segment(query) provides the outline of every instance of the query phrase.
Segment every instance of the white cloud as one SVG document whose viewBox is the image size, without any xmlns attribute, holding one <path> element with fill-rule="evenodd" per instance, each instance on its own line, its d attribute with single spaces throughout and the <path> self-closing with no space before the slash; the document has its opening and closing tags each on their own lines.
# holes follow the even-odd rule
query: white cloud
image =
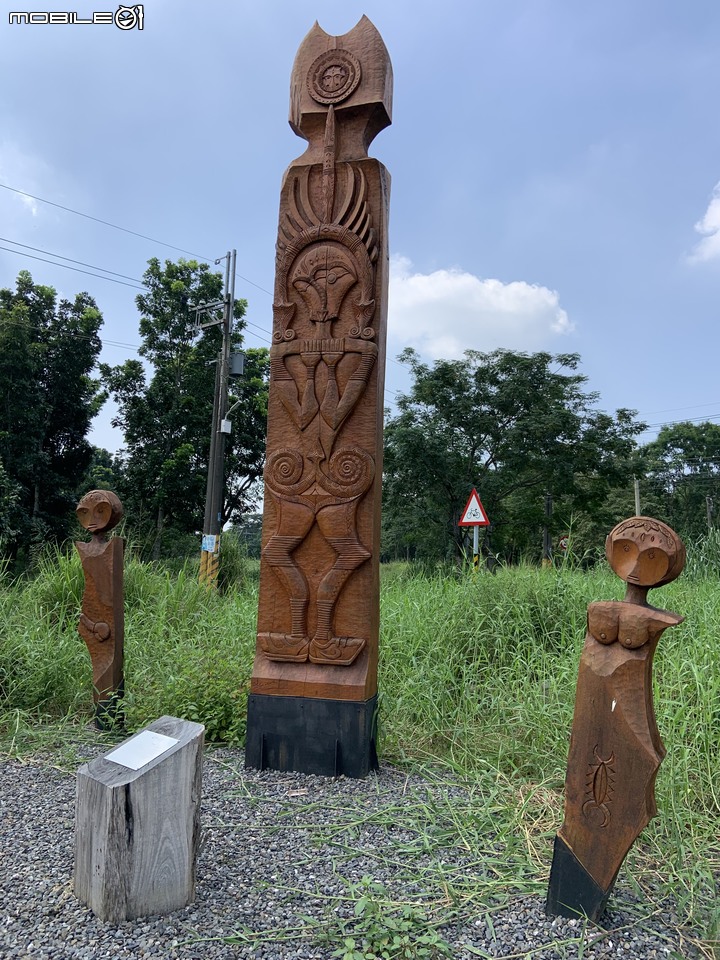
<svg viewBox="0 0 720 960">
<path fill-rule="evenodd" d="M 436 270 L 428 274 L 414 272 L 410 260 L 402 255 L 391 259 L 388 330 L 393 349 L 412 346 L 429 359 L 457 359 L 467 348 L 485 352 L 500 348 L 530 351 L 546 348 L 556 337 L 573 332 L 574 325 L 560 306 L 558 293 L 545 287 L 520 281 L 505 283 L 496 279 L 483 279 L 456 268 Z"/>
<path fill-rule="evenodd" d="M 702 239 L 696 245 L 689 257 L 690 262 L 706 262 L 711 260 L 720 259 L 720 182 L 715 185 L 708 207 L 704 216 L 695 226 L 695 230 L 702 235 Z"/>
<path fill-rule="evenodd" d="M 38 184 L 47 180 L 47 167 L 43 161 L 25 152 L 15 143 L 5 140 L 0 143 L 0 182 L 14 188 L 32 193 L 39 192 Z M 5 190 L 0 191 L 3 209 L 8 216 L 15 214 L 14 220 L 22 219 L 21 211 L 29 211 L 34 218 L 38 213 L 38 203 L 31 197 Z"/>
<path fill-rule="evenodd" d="M 28 208 L 33 216 L 37 216 L 38 210 L 38 205 L 34 198 L 30 196 L 18 195 L 19 200 Z"/>
</svg>

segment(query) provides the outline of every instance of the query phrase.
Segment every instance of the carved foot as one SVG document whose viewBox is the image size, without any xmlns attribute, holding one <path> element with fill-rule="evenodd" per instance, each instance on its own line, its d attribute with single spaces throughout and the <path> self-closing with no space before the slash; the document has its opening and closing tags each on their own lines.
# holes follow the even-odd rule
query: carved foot
<svg viewBox="0 0 720 960">
<path fill-rule="evenodd" d="M 279 633 L 264 633 L 259 635 L 260 645 L 266 657 L 270 660 L 282 662 L 305 662 L 308 658 L 309 637 L 300 637 Z"/>
<path fill-rule="evenodd" d="M 346 637 L 338 637 L 325 640 L 314 638 L 310 644 L 309 657 L 312 663 L 348 666 L 353 663 L 365 646 L 366 641 L 362 638 Z"/>
</svg>

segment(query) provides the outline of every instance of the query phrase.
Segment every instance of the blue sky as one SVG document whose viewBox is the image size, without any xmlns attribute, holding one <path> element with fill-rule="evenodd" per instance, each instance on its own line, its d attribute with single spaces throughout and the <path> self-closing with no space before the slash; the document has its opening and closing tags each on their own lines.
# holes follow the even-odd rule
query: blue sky
<svg viewBox="0 0 720 960">
<path fill-rule="evenodd" d="M 717 365 L 720 310 L 720 128 L 717 118 L 720 5 L 716 1 L 618 0 L 595 4 L 558 0 L 486 0 L 327 2 L 149 0 L 144 6 L 144 30 L 122 31 L 111 25 L 8 25 L 9 3 L 0 17 L 0 183 L 150 237 L 146 240 L 0 188 L 0 244 L 23 254 L 0 251 L 0 286 L 12 286 L 20 268 L 69 297 L 86 288 L 96 299 L 105 319 L 103 360 L 122 363 L 139 343 L 135 289 L 27 258 L 50 252 L 140 279 L 149 257 L 175 258 L 184 254 L 156 240 L 214 260 L 234 246 L 238 252 L 238 294 L 249 299 L 247 346 L 268 345 L 279 190 L 283 171 L 304 149 L 287 124 L 289 76 L 296 49 L 316 18 L 328 33 L 344 34 L 365 12 L 380 30 L 392 58 L 395 78 L 393 125 L 378 136 L 370 150 L 391 172 L 390 246 L 392 265 L 387 357 L 413 345 L 427 360 L 460 355 L 464 348 L 577 352 L 602 409 L 633 408 L 650 424 L 720 417 Z M 115 450 L 123 439 L 109 427 L 110 405 L 98 418 L 92 441 Z M 403 367 L 388 359 L 386 401 L 408 384 Z M 117 4 L 72 0 L 48 8 L 88 13 L 116 9 Z"/>
</svg>

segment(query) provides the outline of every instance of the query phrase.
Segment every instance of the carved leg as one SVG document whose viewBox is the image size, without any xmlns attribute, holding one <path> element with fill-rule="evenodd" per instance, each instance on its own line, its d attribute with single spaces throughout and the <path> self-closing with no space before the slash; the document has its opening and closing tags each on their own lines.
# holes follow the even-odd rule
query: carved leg
<svg viewBox="0 0 720 960">
<path fill-rule="evenodd" d="M 259 639 L 262 650 L 268 659 L 283 662 L 305 662 L 308 656 L 309 638 L 307 634 L 306 619 L 309 595 L 307 580 L 292 558 L 292 552 L 297 549 L 306 537 L 314 522 L 314 512 L 308 505 L 276 500 L 279 514 L 276 534 L 271 537 L 263 551 L 262 557 L 273 570 L 285 589 L 289 597 L 291 617 L 291 633 L 259 633 Z"/>
<path fill-rule="evenodd" d="M 105 620 L 93 621 L 85 613 L 81 613 L 78 631 L 88 648 L 91 659 L 93 674 L 93 699 L 95 707 L 95 724 L 100 729 L 110 729 L 122 725 L 123 721 L 122 699 L 124 690 L 122 645 L 116 650 L 116 642 L 111 626 Z"/>
<path fill-rule="evenodd" d="M 317 626 L 315 636 L 310 644 L 309 655 L 311 662 L 344 665 L 351 665 L 367 643 L 364 638 L 333 636 L 333 615 L 338 598 L 346 582 L 354 570 L 371 557 L 371 553 L 359 541 L 356 530 L 356 519 L 357 501 L 348 504 L 326 506 L 318 512 L 317 521 L 321 532 L 337 555 L 336 561 L 318 586 L 317 601 Z"/>
</svg>

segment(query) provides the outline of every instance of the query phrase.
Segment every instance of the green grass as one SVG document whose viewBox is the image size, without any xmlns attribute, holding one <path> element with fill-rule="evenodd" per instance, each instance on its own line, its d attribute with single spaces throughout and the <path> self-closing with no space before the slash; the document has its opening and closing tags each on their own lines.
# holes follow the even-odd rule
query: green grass
<svg viewBox="0 0 720 960">
<path fill-rule="evenodd" d="M 587 603 L 597 599 L 621 599 L 624 585 L 603 566 L 590 571 L 523 567 L 500 570 L 495 576 L 445 569 L 419 571 L 402 563 L 382 569 L 380 682 L 382 759 L 467 785 L 472 802 L 440 804 L 435 810 L 402 810 L 403 823 L 417 822 L 418 842 L 445 840 L 479 852 L 490 826 L 504 844 L 502 856 L 491 857 L 482 875 L 434 877 L 448 904 L 493 904 L 512 894 L 544 891 L 553 835 L 562 818 L 562 793 L 578 661 L 584 638 Z M 655 660 L 655 701 L 658 724 L 669 753 L 659 772 L 656 790 L 659 813 L 632 850 L 622 870 L 631 883 L 653 901 L 670 895 L 684 918 L 713 938 L 720 927 L 716 893 L 720 867 L 720 776 L 717 752 L 720 723 L 720 674 L 718 670 L 720 595 L 717 565 L 691 552 L 686 575 L 651 596 L 651 602 L 685 615 L 686 621 L 663 634 Z M 241 579 L 241 587 L 219 595 L 199 587 L 193 566 L 172 574 L 129 558 L 126 567 L 126 709 L 128 729 L 135 729 L 166 712 L 205 723 L 209 739 L 243 743 L 246 699 L 252 666 L 257 602 L 257 568 Z M 58 555 L 44 560 L 36 578 L 22 582 L 0 581 L 0 751 L 13 754 L 59 746 L 69 723 L 77 736 L 91 718 L 89 658 L 76 628 L 83 586 L 78 557 Z"/>
<path fill-rule="evenodd" d="M 599 599 L 621 599 L 624 586 L 604 568 L 587 573 L 526 567 L 501 570 L 496 576 L 415 578 L 398 569 L 386 575 L 382 601 L 383 643 L 381 681 L 386 750 L 410 762 L 435 758 L 476 783 L 485 782 L 494 811 L 523 838 L 527 862 L 536 866 L 536 878 L 544 880 L 549 860 L 549 839 L 562 818 L 562 794 L 578 662 L 584 640 L 587 603 Z M 716 757 L 720 717 L 720 678 L 716 632 L 720 623 L 720 583 L 713 578 L 697 577 L 683 579 L 651 595 L 652 602 L 685 615 L 685 622 L 663 634 L 655 659 L 655 705 L 659 728 L 668 752 L 657 779 L 658 817 L 648 827 L 626 863 L 638 887 L 673 897 L 684 916 L 702 918 L 710 931 L 717 930 L 720 914 L 716 905 L 720 860 L 720 774 Z"/>
<path fill-rule="evenodd" d="M 252 667 L 257 600 L 255 583 L 249 583 L 243 592 L 222 596 L 200 587 L 193 564 L 173 574 L 129 557 L 125 567 L 125 708 L 128 728 L 135 728 L 166 712 L 206 723 L 208 739 L 240 742 L 244 736 L 246 689 Z M 90 720 L 92 675 L 88 654 L 76 630 L 83 589 L 82 569 L 77 555 L 59 555 L 43 560 L 37 576 L 26 582 L 0 584 L 0 738 L 4 728 L 29 720 L 42 721 L 75 716 L 80 722 Z"/>
</svg>

